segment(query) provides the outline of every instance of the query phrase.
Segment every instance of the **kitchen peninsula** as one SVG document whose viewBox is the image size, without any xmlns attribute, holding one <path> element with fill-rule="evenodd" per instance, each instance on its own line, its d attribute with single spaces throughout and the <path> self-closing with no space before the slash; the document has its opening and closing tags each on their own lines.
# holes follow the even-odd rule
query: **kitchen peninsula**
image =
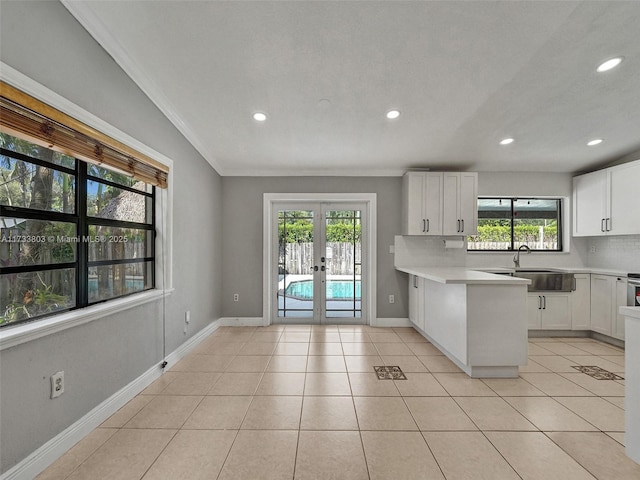
<svg viewBox="0 0 640 480">
<path fill-rule="evenodd" d="M 459 367 L 472 378 L 518 378 L 518 367 L 527 363 L 528 344 L 527 321 L 527 286 L 531 281 L 527 279 L 472 270 L 462 267 L 413 267 L 395 266 L 398 270 L 409 274 L 409 301 L 410 319 L 417 329 Z"/>
</svg>

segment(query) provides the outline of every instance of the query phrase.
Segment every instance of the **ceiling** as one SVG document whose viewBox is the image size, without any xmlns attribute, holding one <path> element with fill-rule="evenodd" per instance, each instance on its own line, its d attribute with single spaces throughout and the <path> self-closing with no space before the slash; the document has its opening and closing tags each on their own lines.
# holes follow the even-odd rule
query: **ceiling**
<svg viewBox="0 0 640 480">
<path fill-rule="evenodd" d="M 397 175 L 412 167 L 439 170 L 572 172 L 587 171 L 640 149 L 640 2 L 602 1 L 479 1 L 383 1 L 259 1 L 63 1 L 66 7 L 221 175 Z M 620 54 L 626 58 L 618 68 L 599 75 L 594 69 L 603 61 Z M 268 115 L 262 124 L 251 117 L 258 110 Z M 402 113 L 395 121 L 384 116 L 392 108 Z M 585 144 L 595 137 L 605 141 L 594 148 Z M 516 140 L 506 147 L 498 144 L 506 136 Z"/>
</svg>

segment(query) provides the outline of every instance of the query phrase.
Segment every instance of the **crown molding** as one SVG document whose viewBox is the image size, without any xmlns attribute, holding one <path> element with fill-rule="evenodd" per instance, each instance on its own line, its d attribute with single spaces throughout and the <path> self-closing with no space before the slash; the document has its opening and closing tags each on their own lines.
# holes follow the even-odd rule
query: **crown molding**
<svg viewBox="0 0 640 480">
<path fill-rule="evenodd" d="M 138 65 L 130 56 L 127 51 L 106 27 L 91 8 L 91 2 L 81 2 L 66 0 L 60 0 L 63 5 L 82 26 L 115 61 L 121 68 L 187 140 L 220 175 L 225 175 L 224 170 L 211 151 L 209 151 L 183 118 L 179 115 L 177 110 L 158 86 Z"/>
</svg>

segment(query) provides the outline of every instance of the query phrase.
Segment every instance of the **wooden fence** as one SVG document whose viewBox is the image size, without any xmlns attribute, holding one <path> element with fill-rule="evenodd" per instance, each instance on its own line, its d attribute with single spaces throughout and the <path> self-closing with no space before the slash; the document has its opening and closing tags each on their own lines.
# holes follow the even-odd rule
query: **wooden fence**
<svg viewBox="0 0 640 480">
<path fill-rule="evenodd" d="M 334 275 L 344 275 L 361 274 L 361 245 L 344 242 L 326 242 L 326 251 L 320 255 L 325 257 L 325 263 L 328 273 Z M 281 272 L 283 268 L 289 274 L 310 274 L 314 265 L 314 243 L 290 243 L 281 248 L 279 256 L 279 265 Z"/>
</svg>

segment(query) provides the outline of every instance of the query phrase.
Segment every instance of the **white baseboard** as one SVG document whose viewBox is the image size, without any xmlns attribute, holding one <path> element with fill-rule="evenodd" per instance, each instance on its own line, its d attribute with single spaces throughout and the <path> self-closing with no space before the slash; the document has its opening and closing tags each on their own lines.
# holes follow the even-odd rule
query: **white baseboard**
<svg viewBox="0 0 640 480">
<path fill-rule="evenodd" d="M 221 326 L 221 318 L 212 322 L 206 327 L 201 330 L 181 345 L 174 351 L 168 355 L 164 360 L 167 361 L 166 370 L 176 364 L 181 359 L 185 356 L 207 337 L 215 331 Z"/>
<path fill-rule="evenodd" d="M 377 318 L 374 324 L 370 325 L 376 327 L 412 327 L 413 325 L 408 318 Z"/>
<path fill-rule="evenodd" d="M 154 366 L 97 406 L 62 432 L 47 442 L 13 467 L 0 476 L 0 480 L 28 480 L 33 479 L 89 433 L 96 428 L 154 381 L 162 375 L 162 368 L 159 364 Z M 166 357 L 167 368 L 175 364 L 192 350 L 209 335 L 219 328 L 221 320 L 216 320 L 188 340 Z"/>
<path fill-rule="evenodd" d="M 265 321 L 263 317 L 223 317 L 219 319 L 220 326 L 265 326 Z"/>
</svg>

